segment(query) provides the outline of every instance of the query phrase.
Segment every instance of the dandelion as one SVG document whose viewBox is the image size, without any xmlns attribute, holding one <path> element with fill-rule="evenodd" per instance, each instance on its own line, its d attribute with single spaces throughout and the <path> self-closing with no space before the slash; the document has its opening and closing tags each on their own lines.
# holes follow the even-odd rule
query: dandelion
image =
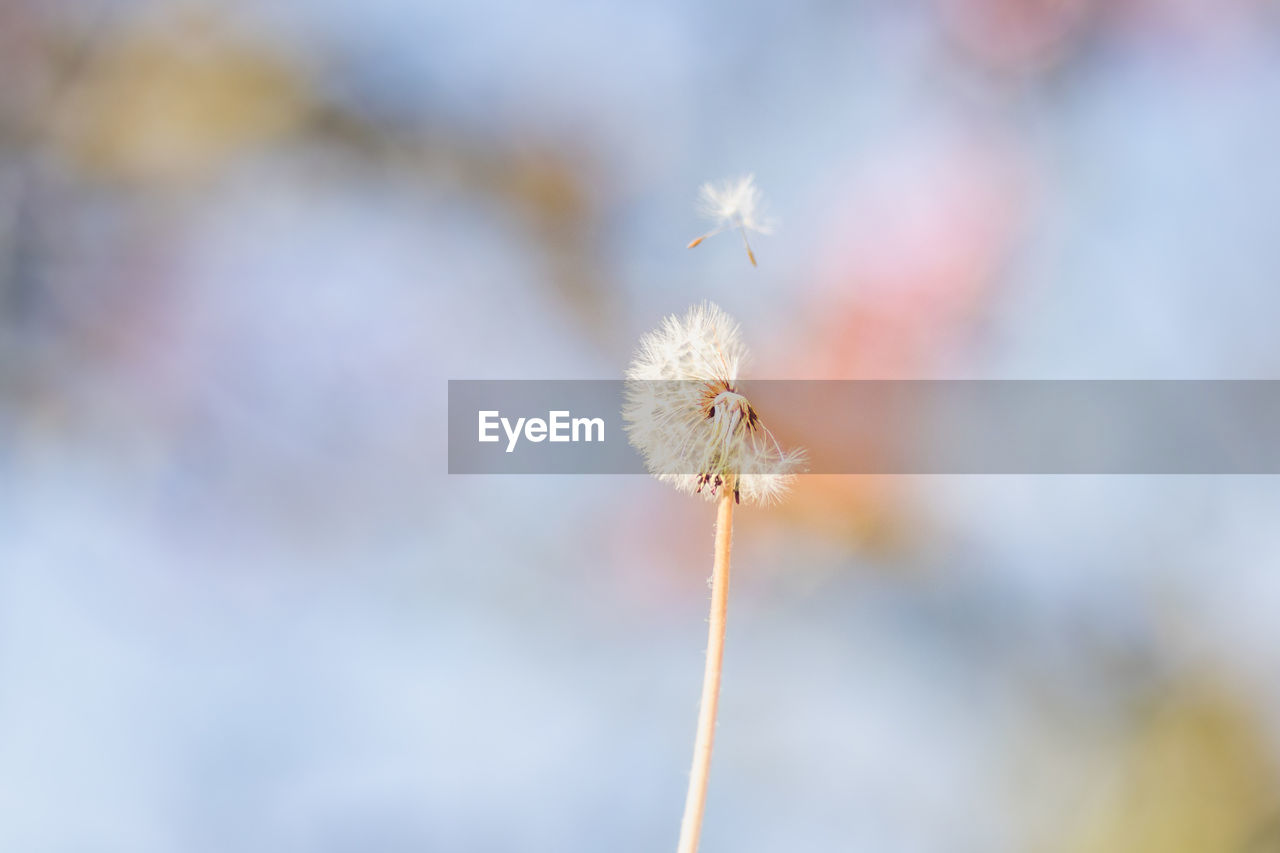
<svg viewBox="0 0 1280 853">
<path fill-rule="evenodd" d="M 752 231 L 767 235 L 773 232 L 773 223 L 762 218 L 763 208 L 761 191 L 755 185 L 753 173 L 734 180 L 726 180 L 719 184 L 705 183 L 700 189 L 699 210 L 705 216 L 715 221 L 716 225 L 713 229 L 691 241 L 686 248 L 694 248 L 710 237 L 729 229 L 737 229 L 741 235 L 752 266 L 756 266 L 756 259 L 748 241 L 747 232 Z"/>
<path fill-rule="evenodd" d="M 712 303 L 691 308 L 683 318 L 668 316 L 660 329 L 642 337 L 636 358 L 627 372 L 628 392 L 624 414 L 631 443 L 640 450 L 651 473 L 681 491 L 714 499 L 721 488 L 732 491 L 736 502 L 768 504 L 783 496 L 803 454 L 784 451 L 738 386 L 739 370 L 748 357 L 736 322 Z"/>
<path fill-rule="evenodd" d="M 708 646 L 692 769 L 677 853 L 696 853 L 705 803 L 721 679 L 734 505 L 744 500 L 764 504 L 776 501 L 785 493 L 804 455 L 800 451 L 784 451 L 737 386 L 739 370 L 747 355 L 736 323 L 716 306 L 708 303 L 691 308 L 683 318 L 668 316 L 660 329 L 642 337 L 636 357 L 627 372 L 627 397 L 623 413 L 631 443 L 641 451 L 652 474 L 683 492 L 718 500 Z"/>
</svg>

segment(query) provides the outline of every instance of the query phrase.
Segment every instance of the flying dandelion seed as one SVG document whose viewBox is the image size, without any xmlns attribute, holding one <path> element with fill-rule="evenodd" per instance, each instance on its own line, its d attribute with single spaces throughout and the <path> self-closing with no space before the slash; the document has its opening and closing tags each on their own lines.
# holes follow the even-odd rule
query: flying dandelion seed
<svg viewBox="0 0 1280 853">
<path fill-rule="evenodd" d="M 660 329 L 644 336 L 628 373 L 627 402 L 623 412 L 630 441 L 642 454 L 651 473 L 681 491 L 714 499 L 721 487 L 732 491 L 737 502 L 768 504 L 777 501 L 788 489 L 804 453 L 783 450 L 738 386 L 738 373 L 747 356 L 737 323 L 712 303 L 692 307 L 683 318 L 668 316 Z"/>
<path fill-rule="evenodd" d="M 627 372 L 627 396 L 623 411 L 630 442 L 642 452 L 650 472 L 681 491 L 718 500 L 707 651 L 692 767 L 677 853 L 697 853 L 706 800 L 722 670 L 734 506 L 741 501 L 768 504 L 784 495 L 804 454 L 799 451 L 785 452 L 764 425 L 754 407 L 738 388 L 738 370 L 748 357 L 736 323 L 715 305 L 707 303 L 691 308 L 684 317 L 668 316 L 659 329 L 642 337 L 636 357 Z"/>
<path fill-rule="evenodd" d="M 741 234 L 748 256 L 753 266 L 758 265 L 747 236 L 748 230 L 769 236 L 773 232 L 774 224 L 763 218 L 763 203 L 762 194 L 755 184 L 753 173 L 734 180 L 726 180 L 719 184 L 705 183 L 700 187 L 699 211 L 706 217 L 717 223 L 713 229 L 691 241 L 686 248 L 694 248 L 708 238 L 726 230 L 735 229 Z"/>
</svg>

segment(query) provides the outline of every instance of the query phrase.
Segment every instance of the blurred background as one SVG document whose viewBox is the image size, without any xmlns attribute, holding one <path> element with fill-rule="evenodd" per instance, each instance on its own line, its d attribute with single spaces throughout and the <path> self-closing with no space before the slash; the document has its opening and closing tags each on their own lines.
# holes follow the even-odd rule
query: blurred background
<svg viewBox="0 0 1280 853">
<path fill-rule="evenodd" d="M 447 378 L 619 378 L 641 333 L 706 297 L 739 319 L 755 357 L 750 375 L 773 378 L 1266 378 L 1280 376 L 1280 7 L 1250 0 L 969 0 L 761 3 L 251 0 L 192 2 L 8 0 L 0 5 L 0 849 L 7 851 L 656 851 L 675 847 L 702 673 L 713 508 L 642 477 L 448 477 L 444 434 Z M 1269 477 L 808 477 L 782 507 L 739 513 L 723 700 L 702 849 L 716 851 L 1160 853 L 1280 851 L 1280 483 Z M 780 229 L 755 241 L 756 270 L 732 234 L 683 249 L 704 227 L 693 208 L 699 183 L 754 171 Z"/>
</svg>

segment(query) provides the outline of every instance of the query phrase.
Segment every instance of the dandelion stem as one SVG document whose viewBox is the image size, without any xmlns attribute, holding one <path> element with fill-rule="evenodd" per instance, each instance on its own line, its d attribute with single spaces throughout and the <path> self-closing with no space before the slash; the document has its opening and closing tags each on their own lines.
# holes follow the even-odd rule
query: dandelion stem
<svg viewBox="0 0 1280 853">
<path fill-rule="evenodd" d="M 690 780 L 677 853 L 697 853 L 702 824 L 715 731 L 721 677 L 727 608 L 734 500 L 734 490 L 726 482 L 719 500 L 716 526 L 714 563 L 712 577 L 708 643 L 701 700 Z"/>
</svg>

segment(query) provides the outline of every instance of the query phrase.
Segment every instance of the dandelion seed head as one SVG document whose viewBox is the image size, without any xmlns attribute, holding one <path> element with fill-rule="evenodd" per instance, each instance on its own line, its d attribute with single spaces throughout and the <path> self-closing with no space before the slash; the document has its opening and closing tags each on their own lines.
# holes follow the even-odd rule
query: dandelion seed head
<svg viewBox="0 0 1280 853">
<path fill-rule="evenodd" d="M 712 303 L 692 307 L 683 317 L 668 316 L 658 330 L 644 335 L 627 373 L 627 395 L 623 413 L 630 442 L 641 452 L 651 474 L 681 491 L 714 499 L 720 489 L 732 489 L 736 497 L 749 503 L 770 504 L 787 492 L 804 453 L 783 450 L 738 386 L 738 373 L 747 356 L 737 323 Z"/>
<path fill-rule="evenodd" d="M 635 358 L 626 373 L 628 380 L 701 380 L 713 378 L 731 383 L 737 380 L 739 370 L 747 356 L 738 324 L 713 303 L 703 303 L 690 308 L 683 318 L 673 315 L 666 317 L 659 329 L 642 336 Z"/>
</svg>

